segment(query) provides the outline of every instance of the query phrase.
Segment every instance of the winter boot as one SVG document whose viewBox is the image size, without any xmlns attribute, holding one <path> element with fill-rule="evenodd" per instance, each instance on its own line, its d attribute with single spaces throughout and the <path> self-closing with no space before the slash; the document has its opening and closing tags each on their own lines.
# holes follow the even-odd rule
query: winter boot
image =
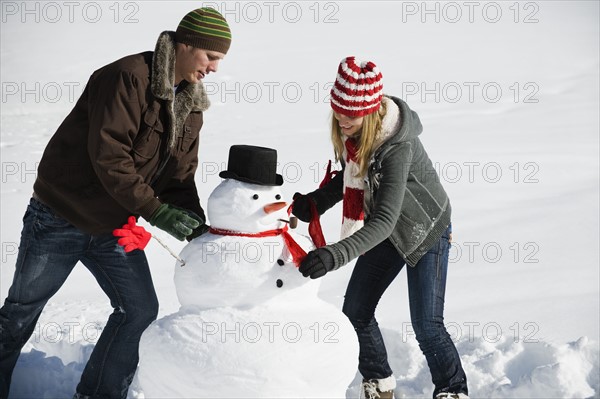
<svg viewBox="0 0 600 399">
<path fill-rule="evenodd" d="M 393 390 L 396 386 L 396 381 L 394 375 L 383 379 L 375 379 L 367 380 L 363 379 L 361 386 L 360 399 L 394 399 Z"/>
<path fill-rule="evenodd" d="M 436 399 L 469 399 L 469 398 L 466 394 L 462 393 L 454 393 L 442 392 L 438 394 L 437 394 L 435 398 Z"/>
</svg>

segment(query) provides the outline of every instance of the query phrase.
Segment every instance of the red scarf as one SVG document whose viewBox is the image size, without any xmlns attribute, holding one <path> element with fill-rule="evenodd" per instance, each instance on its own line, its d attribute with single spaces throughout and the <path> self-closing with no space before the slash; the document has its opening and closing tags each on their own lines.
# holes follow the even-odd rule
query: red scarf
<svg viewBox="0 0 600 399">
<path fill-rule="evenodd" d="M 285 244 L 289 251 L 297 268 L 306 255 L 306 253 L 288 232 L 288 227 L 286 224 L 283 228 L 265 231 L 257 233 L 246 233 L 222 229 L 219 229 L 211 227 L 209 230 L 210 233 L 218 235 L 227 236 L 250 237 L 255 238 L 272 237 L 282 235 Z"/>
<path fill-rule="evenodd" d="M 358 148 L 354 139 L 349 138 L 345 140 L 346 158 L 346 166 L 344 170 L 343 199 L 343 216 L 341 238 L 344 239 L 363 227 L 364 223 L 364 182 L 362 178 L 354 176 L 359 172 L 359 166 L 357 159 Z"/>
</svg>

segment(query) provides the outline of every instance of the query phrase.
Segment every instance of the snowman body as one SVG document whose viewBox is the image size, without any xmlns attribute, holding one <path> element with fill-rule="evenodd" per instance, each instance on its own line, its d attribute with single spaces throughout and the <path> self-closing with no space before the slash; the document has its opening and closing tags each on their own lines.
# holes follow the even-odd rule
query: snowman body
<svg viewBox="0 0 600 399">
<path fill-rule="evenodd" d="M 211 309 L 217 307 L 229 307 L 247 308 L 273 300 L 290 300 L 303 297 L 316 297 L 319 284 L 307 284 L 307 280 L 299 273 L 281 236 L 255 238 L 251 237 L 227 236 L 208 233 L 189 243 L 180 255 L 185 260 L 193 259 L 193 267 L 176 267 L 175 278 L 178 298 L 182 307 L 194 307 L 198 309 Z M 310 241 L 301 235 L 290 233 L 299 244 L 308 250 L 310 249 Z"/>
<path fill-rule="evenodd" d="M 137 382 L 146 397 L 278 397 L 321 397 L 342 398 L 356 373 L 357 351 L 356 337 L 352 327 L 340 310 L 317 297 L 319 281 L 305 278 L 299 272 L 283 237 L 284 220 L 288 218 L 287 205 L 282 201 L 280 187 L 254 185 L 227 178 L 209 196 L 207 211 L 212 230 L 188 243 L 181 254 L 187 265 L 175 267 L 175 282 L 181 310 L 159 320 L 149 327 L 142 337 Z M 307 237 L 287 231 L 307 253 L 313 247 Z"/>
</svg>

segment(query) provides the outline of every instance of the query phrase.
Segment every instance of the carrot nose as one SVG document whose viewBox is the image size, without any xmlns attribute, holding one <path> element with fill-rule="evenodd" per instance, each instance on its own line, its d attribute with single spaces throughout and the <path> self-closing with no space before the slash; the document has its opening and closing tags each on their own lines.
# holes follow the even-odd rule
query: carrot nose
<svg viewBox="0 0 600 399">
<path fill-rule="evenodd" d="M 264 212 L 267 214 L 269 214 L 279 210 L 287 206 L 287 203 L 285 202 L 277 202 L 269 204 L 268 204 L 263 207 Z"/>
</svg>

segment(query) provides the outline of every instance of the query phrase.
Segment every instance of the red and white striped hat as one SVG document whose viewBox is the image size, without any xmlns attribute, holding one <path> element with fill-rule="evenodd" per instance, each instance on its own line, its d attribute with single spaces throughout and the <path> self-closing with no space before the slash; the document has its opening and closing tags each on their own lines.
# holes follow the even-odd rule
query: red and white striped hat
<svg viewBox="0 0 600 399">
<path fill-rule="evenodd" d="M 356 117 L 364 116 L 375 112 L 379 109 L 383 95 L 382 74 L 373 62 L 356 60 L 353 55 L 342 60 L 339 66 L 335 83 L 331 91 L 331 105 L 334 111 L 347 116 Z"/>
</svg>

